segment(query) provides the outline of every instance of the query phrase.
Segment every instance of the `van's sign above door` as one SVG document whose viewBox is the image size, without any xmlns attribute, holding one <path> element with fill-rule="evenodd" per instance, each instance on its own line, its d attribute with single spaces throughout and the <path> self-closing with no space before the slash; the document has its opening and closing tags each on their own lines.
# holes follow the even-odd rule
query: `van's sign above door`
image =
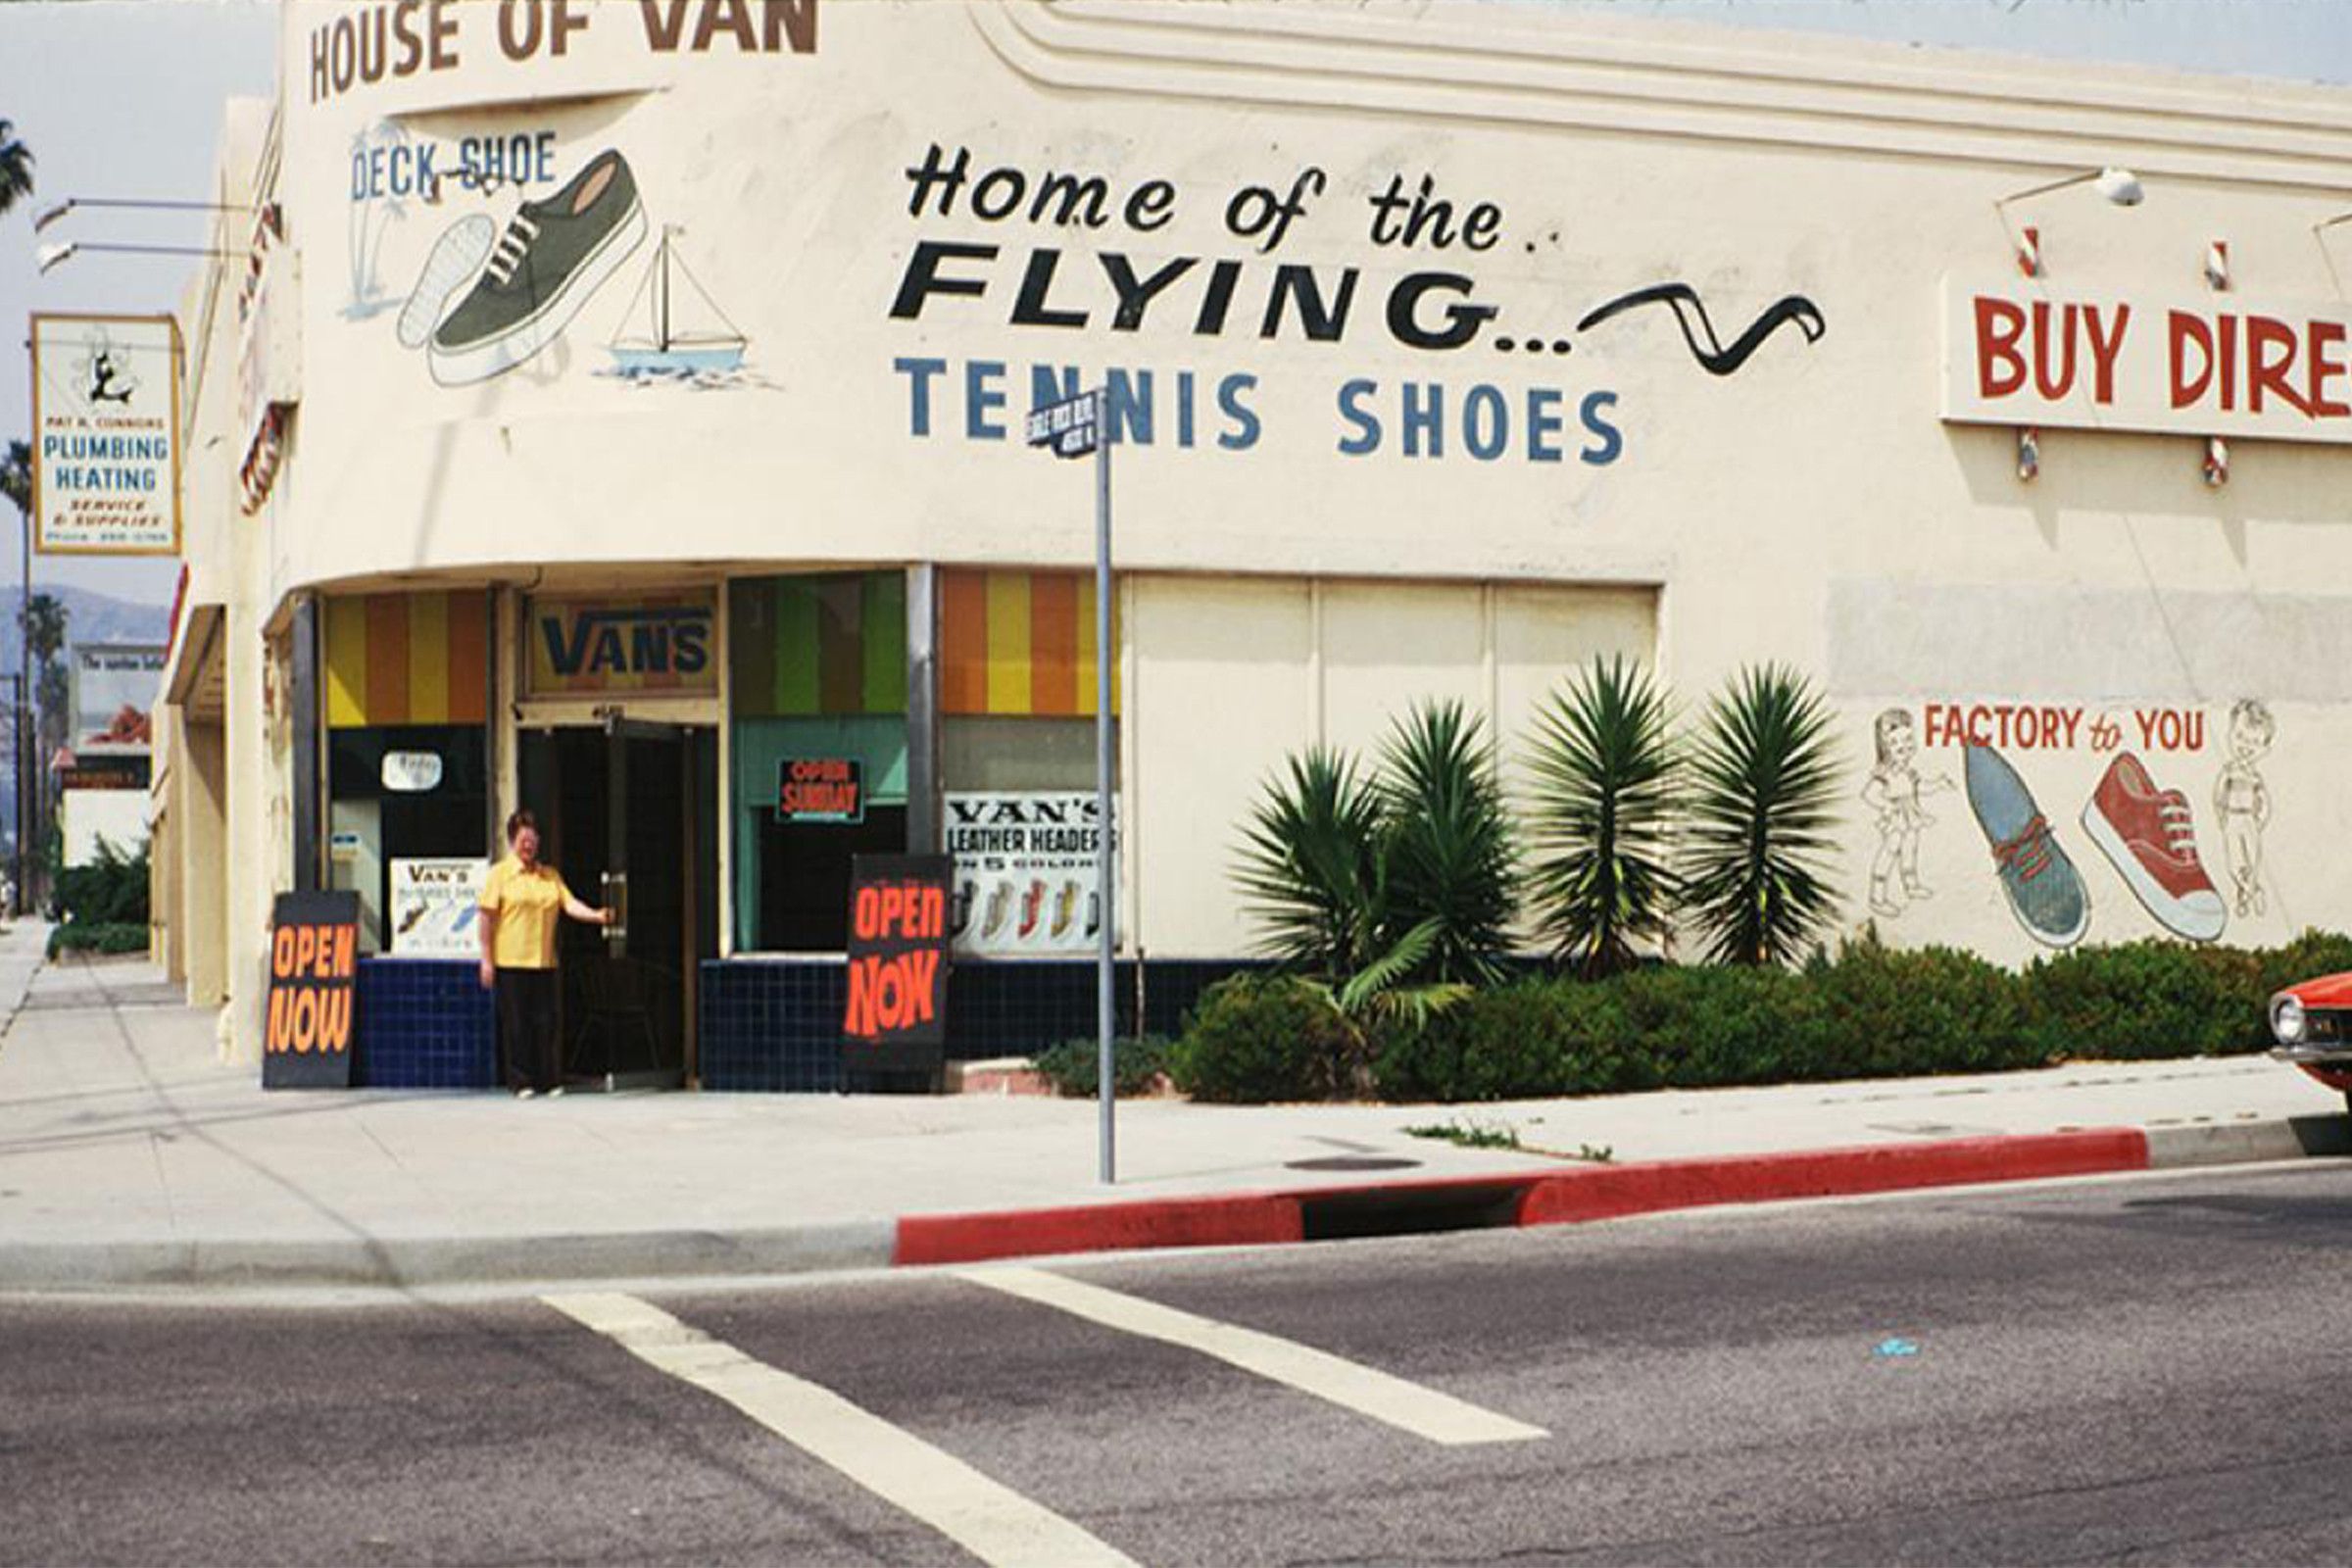
<svg viewBox="0 0 2352 1568">
<path fill-rule="evenodd" d="M 597 694 L 620 691 L 699 695 L 716 693 L 716 669 L 713 655 L 714 598 L 707 592 L 617 598 L 533 600 L 529 614 L 529 690 L 532 696 Z"/>
<path fill-rule="evenodd" d="M 1950 421 L 2339 443 L 2352 442 L 2352 312 L 2339 302 L 2267 300 L 2231 293 L 2157 297 L 2067 288 L 2016 279 L 1981 284 L 1948 277 L 1944 283 L 1944 362 L 1942 417 Z"/>
</svg>

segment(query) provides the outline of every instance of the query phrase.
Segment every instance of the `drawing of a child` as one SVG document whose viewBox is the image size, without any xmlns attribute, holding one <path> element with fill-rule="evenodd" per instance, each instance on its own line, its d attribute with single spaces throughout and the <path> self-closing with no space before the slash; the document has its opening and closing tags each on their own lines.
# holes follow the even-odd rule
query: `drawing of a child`
<svg viewBox="0 0 2352 1568">
<path fill-rule="evenodd" d="M 2226 864 L 2232 880 L 2235 911 L 2242 916 L 2265 913 L 2267 901 L 2262 885 L 2262 835 L 2272 812 L 2267 785 L 2254 764 L 2270 749 L 2276 734 L 2275 720 L 2264 702 L 2242 698 L 2231 707 L 2229 723 L 2230 758 L 2216 779 L 2214 807 L 2221 823 Z"/>
<path fill-rule="evenodd" d="M 1914 764 L 1919 743 L 1912 716 L 1906 709 L 1888 709 L 1877 716 L 1874 727 L 1877 761 L 1861 790 L 1861 798 L 1876 815 L 1882 842 L 1872 866 L 1870 904 L 1874 912 L 1890 917 L 1901 913 L 1906 905 L 1894 897 L 1897 878 L 1905 900 L 1916 901 L 1932 898 L 1932 891 L 1921 880 L 1918 868 L 1920 832 L 1936 820 L 1923 809 L 1922 796 L 1955 788 L 1948 775 L 1922 776 Z"/>
</svg>

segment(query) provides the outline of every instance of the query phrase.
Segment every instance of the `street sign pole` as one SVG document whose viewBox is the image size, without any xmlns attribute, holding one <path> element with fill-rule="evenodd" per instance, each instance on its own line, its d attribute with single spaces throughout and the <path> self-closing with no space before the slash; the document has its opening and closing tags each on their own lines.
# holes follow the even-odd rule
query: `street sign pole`
<svg viewBox="0 0 2352 1568">
<path fill-rule="evenodd" d="M 1092 452 L 1096 459 L 1096 585 L 1098 890 L 1100 942 L 1098 954 L 1099 1181 L 1105 1186 L 1115 1184 L 1115 1044 L 1114 958 L 1116 940 L 1116 887 L 1112 802 L 1113 759 L 1112 720 L 1113 660 L 1111 579 L 1111 468 L 1108 390 L 1105 386 L 1031 410 L 1025 434 L 1028 445 L 1047 447 L 1058 458 L 1076 458 Z"/>
<path fill-rule="evenodd" d="M 1111 537 L 1111 444 L 1106 385 L 1095 391 L 1096 460 L 1096 601 L 1097 707 L 1098 881 L 1102 919 L 1098 968 L 1100 1183 L 1115 1184 L 1114 1087 L 1115 1051 L 1114 965 L 1116 909 L 1115 846 L 1112 811 L 1112 720 L 1113 658 L 1110 557 Z"/>
</svg>

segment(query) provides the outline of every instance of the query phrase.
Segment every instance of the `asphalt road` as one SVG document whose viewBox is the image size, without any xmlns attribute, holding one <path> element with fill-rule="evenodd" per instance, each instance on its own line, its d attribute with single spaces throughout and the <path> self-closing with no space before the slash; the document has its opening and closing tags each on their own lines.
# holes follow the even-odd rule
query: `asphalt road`
<svg viewBox="0 0 2352 1568">
<path fill-rule="evenodd" d="M 2352 1164 L 2310 1160 L 2293 1166 L 1664 1217 L 1601 1225 L 1051 1265 L 985 1284 L 953 1272 L 911 1272 L 713 1291 L 384 1303 L 0 1301 L 0 1562 L 562 1561 L 931 1564 L 972 1560 L 918 1511 L 943 1506 L 1005 1561 L 1048 1547 L 1149 1563 L 2311 1563 L 2343 1561 L 2351 1539 Z M 1207 1351 L 1135 1333 L 1138 1300 L 1207 1321 Z M 1056 1295 L 1068 1279 L 1107 1290 L 1077 1304 L 1123 1327 L 1005 1288 Z M 868 1474 L 856 1482 L 809 1455 L 831 1445 Z"/>
</svg>

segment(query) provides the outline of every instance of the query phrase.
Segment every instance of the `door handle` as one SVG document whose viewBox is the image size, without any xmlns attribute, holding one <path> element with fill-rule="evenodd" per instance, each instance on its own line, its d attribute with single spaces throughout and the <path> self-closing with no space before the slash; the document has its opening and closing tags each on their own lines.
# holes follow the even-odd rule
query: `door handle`
<svg viewBox="0 0 2352 1568">
<path fill-rule="evenodd" d="M 603 930 L 609 953 L 614 956 L 625 956 L 628 916 L 628 880 L 626 871 L 607 871 L 602 874 L 602 894 L 604 906 L 611 912 L 611 921 Z"/>
</svg>

